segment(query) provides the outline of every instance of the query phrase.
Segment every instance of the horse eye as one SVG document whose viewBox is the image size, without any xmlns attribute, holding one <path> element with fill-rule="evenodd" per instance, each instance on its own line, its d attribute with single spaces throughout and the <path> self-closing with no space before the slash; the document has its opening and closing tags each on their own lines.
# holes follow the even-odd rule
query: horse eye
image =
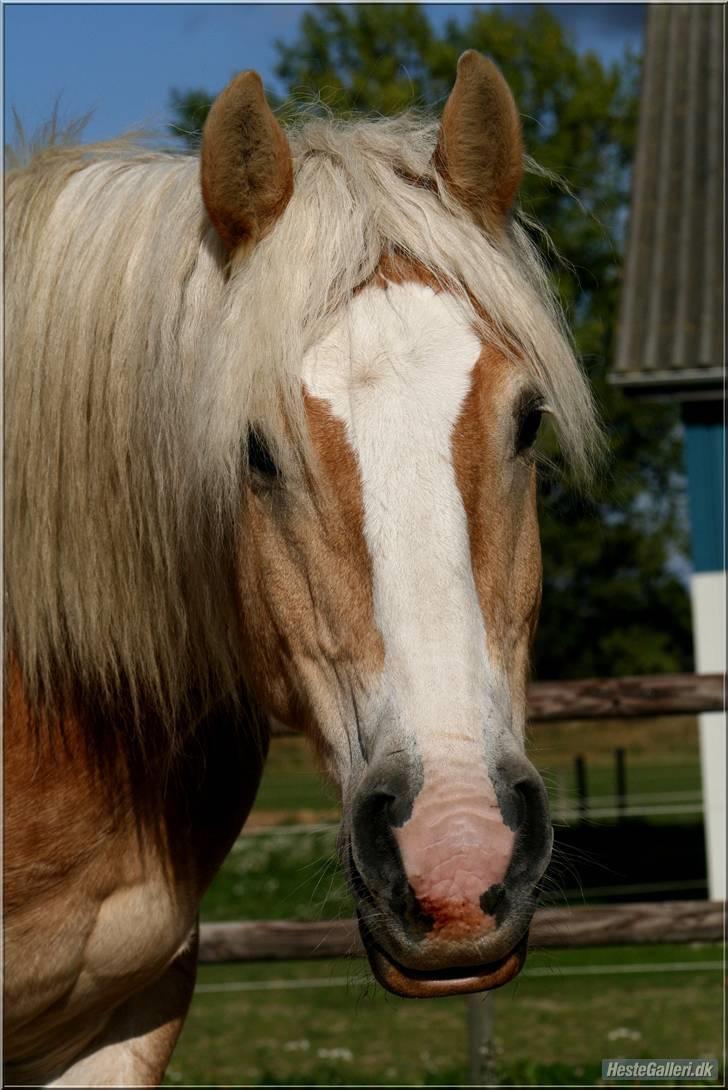
<svg viewBox="0 0 728 1090">
<path fill-rule="evenodd" d="M 247 457 L 249 468 L 260 476 L 270 479 L 279 477 L 279 469 L 274 460 L 267 442 L 261 434 L 252 429 L 248 431 L 247 452 Z"/>
<path fill-rule="evenodd" d="M 519 454 L 530 449 L 533 445 L 537 437 L 541 422 L 543 413 L 541 406 L 531 404 L 521 415 L 518 424 L 517 438 L 516 443 L 516 452 Z"/>
</svg>

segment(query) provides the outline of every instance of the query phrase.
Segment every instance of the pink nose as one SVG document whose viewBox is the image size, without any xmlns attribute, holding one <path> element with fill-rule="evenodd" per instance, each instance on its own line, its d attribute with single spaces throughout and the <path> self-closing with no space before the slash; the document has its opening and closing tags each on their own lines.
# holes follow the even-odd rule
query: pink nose
<svg viewBox="0 0 728 1090">
<path fill-rule="evenodd" d="M 351 818 L 350 863 L 353 888 L 365 917 L 374 921 L 377 942 L 410 968 L 477 964 L 503 955 L 521 935 L 535 904 L 537 885 L 550 859 L 552 835 L 545 789 L 535 769 L 521 753 L 501 753 L 487 761 L 447 752 L 441 760 L 372 765 L 353 802 Z"/>
<path fill-rule="evenodd" d="M 431 933 L 442 938 L 455 939 L 476 936 L 495 929 L 494 907 L 498 895 L 488 897 L 489 892 L 503 883 L 513 854 L 515 834 L 504 822 L 491 784 L 484 769 L 478 772 L 471 770 L 465 783 L 461 778 L 455 786 L 450 777 L 425 784 L 415 800 L 410 818 L 395 833 L 407 880 L 422 909 L 433 921 Z"/>
</svg>

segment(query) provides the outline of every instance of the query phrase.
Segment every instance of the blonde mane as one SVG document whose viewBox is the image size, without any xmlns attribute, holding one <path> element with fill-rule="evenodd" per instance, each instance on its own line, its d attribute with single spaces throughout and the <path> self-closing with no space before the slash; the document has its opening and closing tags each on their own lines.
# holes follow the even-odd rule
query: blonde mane
<svg viewBox="0 0 728 1090">
<path fill-rule="evenodd" d="M 50 146 L 8 174 L 6 225 L 6 468 L 5 541 L 8 641 L 32 698 L 81 682 L 112 694 L 122 684 L 135 701 L 150 700 L 173 721 L 191 690 L 230 691 L 245 671 L 239 659 L 234 564 L 246 434 L 251 425 L 280 435 L 282 412 L 299 424 L 301 358 L 389 251 L 404 252 L 458 292 L 477 323 L 476 310 L 488 316 L 488 335 L 507 347 L 517 344 L 554 415 L 564 449 L 578 470 L 588 466 L 599 435 L 590 398 L 535 251 L 517 220 L 499 245 L 488 240 L 446 190 L 431 164 L 438 123 L 405 115 L 377 121 L 312 120 L 289 132 L 295 167 L 295 193 L 275 229 L 245 259 L 229 264 L 201 203 L 196 157 L 142 151 L 122 142 L 93 146 Z"/>
</svg>

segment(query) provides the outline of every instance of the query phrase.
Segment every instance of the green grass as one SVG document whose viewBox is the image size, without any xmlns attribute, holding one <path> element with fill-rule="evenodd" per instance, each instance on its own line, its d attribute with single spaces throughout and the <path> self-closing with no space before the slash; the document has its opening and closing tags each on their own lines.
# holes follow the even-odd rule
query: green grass
<svg viewBox="0 0 728 1090">
<path fill-rule="evenodd" d="M 327 784 L 316 766 L 312 747 L 304 737 L 275 738 L 271 744 L 269 756 L 256 801 L 256 810 L 271 811 L 286 811 L 308 810 L 315 811 L 336 809 L 338 802 L 334 789 Z"/>
<path fill-rule="evenodd" d="M 353 906 L 335 855 L 336 829 L 315 832 L 291 833 L 282 828 L 244 836 L 237 841 L 203 900 L 201 911 L 202 918 L 208 920 L 252 919 L 275 919 L 312 920 L 353 915 Z"/>
<path fill-rule="evenodd" d="M 201 967 L 198 983 L 208 988 L 225 984 L 315 980 L 327 986 L 294 990 L 198 992 L 167 1077 L 167 1084 L 258 1085 L 325 1085 L 368 1084 L 461 1085 L 467 1082 L 467 1033 L 466 1000 L 459 998 L 422 1002 L 395 999 L 374 985 L 363 961 L 296 962 Z M 583 965 L 621 965 L 720 961 L 723 951 L 716 945 L 631 947 L 532 952 L 526 970 L 548 970 L 548 976 L 523 976 L 495 996 L 495 1048 L 500 1082 L 507 1085 L 598 1085 L 602 1057 L 649 1057 L 722 1056 L 723 974 L 721 970 L 610 975 L 568 976 L 568 968 Z"/>
<path fill-rule="evenodd" d="M 566 793 L 572 801 L 576 796 L 574 757 L 581 754 L 586 760 L 588 793 L 592 797 L 615 795 L 615 749 L 625 749 L 628 795 L 666 794 L 673 792 L 701 791 L 701 781 L 697 723 L 694 717 L 666 717 L 649 720 L 581 721 L 534 725 L 530 732 L 529 755 L 543 776 L 555 810 L 561 793 Z M 703 818 L 698 809 L 693 814 L 681 814 L 678 820 L 682 823 L 700 822 Z M 648 821 L 658 824 L 676 821 L 675 815 L 650 815 Z M 606 823 L 611 819 L 599 818 L 600 823 Z"/>
</svg>

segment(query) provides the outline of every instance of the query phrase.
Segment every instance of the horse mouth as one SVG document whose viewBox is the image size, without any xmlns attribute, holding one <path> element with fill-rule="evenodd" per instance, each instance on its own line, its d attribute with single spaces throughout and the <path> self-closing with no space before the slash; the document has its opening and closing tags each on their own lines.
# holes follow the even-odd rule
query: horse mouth
<svg viewBox="0 0 728 1090">
<path fill-rule="evenodd" d="M 359 924 L 362 939 L 374 974 L 381 986 L 394 995 L 405 998 L 438 998 L 494 990 L 508 983 L 517 976 L 525 963 L 527 953 L 528 933 L 523 936 L 508 955 L 489 963 L 428 971 L 410 969 L 398 962 L 375 942 L 361 918 Z"/>
</svg>

